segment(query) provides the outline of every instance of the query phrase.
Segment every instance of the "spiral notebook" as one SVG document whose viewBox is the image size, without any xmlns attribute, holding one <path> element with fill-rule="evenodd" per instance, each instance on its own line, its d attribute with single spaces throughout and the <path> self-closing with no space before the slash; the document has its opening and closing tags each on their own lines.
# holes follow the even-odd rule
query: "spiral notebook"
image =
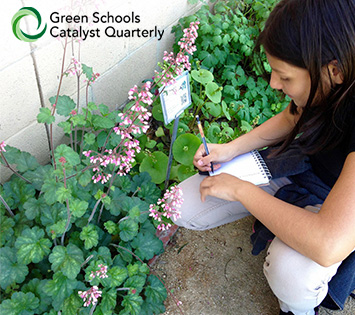
<svg viewBox="0 0 355 315">
<path fill-rule="evenodd" d="M 219 175 L 217 174 L 226 173 L 235 176 L 243 180 L 248 181 L 256 185 L 264 185 L 268 184 L 272 177 L 270 172 L 259 152 L 254 150 L 247 153 L 240 155 L 229 161 L 221 164 L 221 167 L 213 172 L 209 172 L 210 176 Z"/>
</svg>

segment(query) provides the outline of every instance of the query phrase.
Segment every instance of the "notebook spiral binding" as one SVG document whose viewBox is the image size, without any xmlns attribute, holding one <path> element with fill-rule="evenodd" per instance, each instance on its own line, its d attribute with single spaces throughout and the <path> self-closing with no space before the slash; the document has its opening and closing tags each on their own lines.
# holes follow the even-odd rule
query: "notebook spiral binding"
<svg viewBox="0 0 355 315">
<path fill-rule="evenodd" d="M 265 179 L 266 178 L 269 180 L 271 180 L 272 176 L 271 173 L 268 168 L 264 160 L 260 154 L 259 151 L 255 150 L 251 151 L 252 155 L 257 163 L 259 167 L 259 168 L 262 172 Z"/>
</svg>

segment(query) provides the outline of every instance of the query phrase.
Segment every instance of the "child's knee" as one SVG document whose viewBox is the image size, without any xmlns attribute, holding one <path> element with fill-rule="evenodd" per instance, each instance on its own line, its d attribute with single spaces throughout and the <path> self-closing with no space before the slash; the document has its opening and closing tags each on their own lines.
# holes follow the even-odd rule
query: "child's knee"
<svg viewBox="0 0 355 315">
<path fill-rule="evenodd" d="M 321 266 L 307 257 L 299 253 L 288 246 L 276 237 L 268 249 L 268 254 L 265 260 L 264 267 L 264 273 L 269 283 L 270 287 L 279 300 L 287 304 L 292 305 L 302 304 L 305 300 L 310 299 L 321 300 L 325 297 L 330 279 L 336 273 L 337 267 L 327 268 Z"/>
</svg>

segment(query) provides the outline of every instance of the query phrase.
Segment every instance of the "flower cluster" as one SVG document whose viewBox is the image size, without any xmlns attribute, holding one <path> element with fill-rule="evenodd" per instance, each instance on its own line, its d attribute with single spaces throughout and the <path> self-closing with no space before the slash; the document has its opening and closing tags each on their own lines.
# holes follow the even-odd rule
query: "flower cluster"
<svg viewBox="0 0 355 315">
<path fill-rule="evenodd" d="M 102 291 L 99 291 L 97 286 L 93 286 L 92 288 L 86 291 L 78 291 L 79 296 L 83 299 L 84 303 L 84 307 L 90 306 L 91 302 L 95 306 L 97 302 L 99 297 L 101 297 L 102 293 Z"/>
<path fill-rule="evenodd" d="M 4 141 L 3 140 L 0 144 L 0 152 L 6 152 L 5 147 L 6 145 Z"/>
<path fill-rule="evenodd" d="M 94 271 L 91 272 L 90 277 L 90 278 L 94 279 L 96 276 L 100 278 L 106 278 L 108 277 L 107 272 L 107 266 L 103 265 L 104 264 L 99 264 L 98 266 L 100 269 L 94 272 Z"/>
<path fill-rule="evenodd" d="M 82 66 L 81 62 L 74 57 L 72 57 L 72 61 L 69 67 L 65 72 L 65 74 L 70 76 L 79 75 L 82 73 Z"/>
<path fill-rule="evenodd" d="M 165 50 L 163 59 L 164 61 L 163 70 L 164 70 L 161 74 L 156 71 L 155 74 L 156 78 L 161 82 L 164 87 L 170 84 L 175 82 L 174 77 L 181 75 L 185 70 L 191 70 L 191 65 L 189 59 L 189 55 L 191 55 L 196 51 L 196 47 L 195 42 L 198 35 L 197 31 L 198 29 L 199 22 L 190 22 L 190 27 L 183 30 L 184 34 L 182 39 L 178 43 L 180 50 L 175 58 L 173 52 L 169 53 Z"/>
<path fill-rule="evenodd" d="M 107 182 L 112 175 L 104 172 L 103 168 L 105 168 L 110 164 L 112 164 L 119 167 L 117 174 L 121 176 L 128 174 L 132 167 L 136 153 L 139 153 L 141 149 L 138 140 L 133 138 L 134 135 L 146 133 L 149 127 L 149 121 L 151 114 L 143 105 L 144 104 L 151 105 L 153 101 L 150 91 L 151 87 L 151 82 L 147 81 L 139 90 L 137 86 L 135 86 L 128 92 L 128 98 L 134 102 L 130 109 L 123 113 L 117 114 L 121 120 L 118 126 L 113 128 L 114 132 L 122 138 L 118 146 L 112 150 L 105 150 L 101 153 L 95 152 L 92 156 L 93 150 L 82 152 L 85 156 L 90 157 L 90 162 L 97 165 L 93 170 L 95 173 L 92 178 L 95 183 L 100 182 L 103 184 Z"/>
<path fill-rule="evenodd" d="M 88 80 L 89 79 L 85 79 L 84 82 L 84 83 L 88 83 L 89 84 L 94 83 L 96 80 L 100 75 L 99 73 L 93 73 L 92 77 Z"/>
<path fill-rule="evenodd" d="M 166 230 L 171 227 L 171 223 L 164 223 L 162 218 L 165 217 L 174 221 L 175 221 L 180 217 L 180 213 L 179 209 L 183 202 L 182 194 L 182 189 L 178 186 L 174 186 L 169 189 L 164 194 L 163 198 L 159 199 L 156 205 L 155 204 L 151 204 L 149 209 L 150 213 L 149 215 L 151 216 L 160 223 L 157 228 L 160 230 Z"/>
</svg>

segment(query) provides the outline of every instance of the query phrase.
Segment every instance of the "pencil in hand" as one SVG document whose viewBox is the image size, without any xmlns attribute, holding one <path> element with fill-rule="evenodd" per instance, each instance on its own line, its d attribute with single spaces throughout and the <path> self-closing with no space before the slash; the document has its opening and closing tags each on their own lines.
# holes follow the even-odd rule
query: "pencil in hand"
<svg viewBox="0 0 355 315">
<path fill-rule="evenodd" d="M 209 151 L 207 145 L 202 126 L 200 121 L 199 119 L 199 115 L 196 115 L 197 124 L 198 126 L 199 132 L 201 136 L 203 144 L 205 149 L 206 155 L 209 155 Z M 214 172 L 213 165 L 212 161 L 211 164 L 211 171 Z"/>
</svg>

